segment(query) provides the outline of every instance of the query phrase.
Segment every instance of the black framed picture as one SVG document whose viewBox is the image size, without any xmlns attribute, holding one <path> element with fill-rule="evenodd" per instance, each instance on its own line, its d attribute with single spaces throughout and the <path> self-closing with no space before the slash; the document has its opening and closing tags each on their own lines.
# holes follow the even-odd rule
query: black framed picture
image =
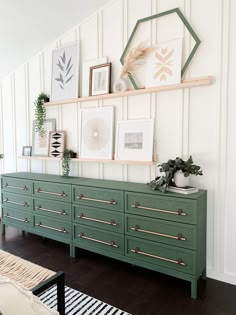
<svg viewBox="0 0 236 315">
<path fill-rule="evenodd" d="M 23 146 L 22 152 L 22 156 L 31 156 L 32 152 L 32 146 Z"/>
</svg>

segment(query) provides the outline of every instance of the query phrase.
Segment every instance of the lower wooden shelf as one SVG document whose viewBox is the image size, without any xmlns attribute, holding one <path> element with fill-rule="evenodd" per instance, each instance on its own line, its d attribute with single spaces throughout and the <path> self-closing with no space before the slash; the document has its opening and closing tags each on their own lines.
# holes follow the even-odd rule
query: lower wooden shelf
<svg viewBox="0 0 236 315">
<path fill-rule="evenodd" d="M 94 163 L 121 164 L 127 164 L 132 165 L 130 164 L 143 165 L 156 165 L 157 163 L 155 159 L 152 160 L 154 161 L 144 161 L 118 160 L 112 159 L 114 160 L 98 159 L 72 158 L 71 161 L 86 162 Z M 30 160 L 36 160 L 53 161 L 57 161 L 59 162 L 63 159 L 59 158 L 48 157 L 30 156 L 19 156 L 18 158 Z"/>
</svg>

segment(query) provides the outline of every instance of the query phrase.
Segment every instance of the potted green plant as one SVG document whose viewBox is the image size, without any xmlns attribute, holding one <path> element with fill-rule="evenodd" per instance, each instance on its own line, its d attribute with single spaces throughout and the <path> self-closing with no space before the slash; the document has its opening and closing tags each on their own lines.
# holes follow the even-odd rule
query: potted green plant
<svg viewBox="0 0 236 315">
<path fill-rule="evenodd" d="M 4 155 L 2 154 L 0 154 L 0 159 L 3 159 Z"/>
<path fill-rule="evenodd" d="M 46 109 L 44 105 L 45 102 L 50 100 L 49 99 L 46 93 L 42 92 L 41 92 L 38 97 L 34 102 L 35 110 L 35 129 L 37 133 L 41 136 L 43 136 L 44 130 L 44 128 L 43 127 L 46 116 Z"/>
<path fill-rule="evenodd" d="M 170 159 L 168 161 L 158 165 L 159 171 L 164 174 L 159 176 L 158 176 L 152 181 L 148 184 L 155 190 L 159 190 L 163 192 L 165 192 L 168 186 L 175 185 L 179 187 L 184 187 L 188 185 L 188 182 L 187 182 L 182 179 L 186 178 L 189 179 L 189 174 L 196 175 L 203 175 L 202 171 L 200 166 L 193 164 L 193 160 L 191 155 L 186 162 L 182 158 L 176 157 L 174 160 Z M 178 178 L 178 176 L 181 176 L 181 179 Z"/>
<path fill-rule="evenodd" d="M 66 148 L 63 152 L 62 164 L 63 176 L 69 176 L 70 170 L 71 158 L 75 158 L 76 157 L 76 153 L 71 150 L 67 149 Z"/>
</svg>

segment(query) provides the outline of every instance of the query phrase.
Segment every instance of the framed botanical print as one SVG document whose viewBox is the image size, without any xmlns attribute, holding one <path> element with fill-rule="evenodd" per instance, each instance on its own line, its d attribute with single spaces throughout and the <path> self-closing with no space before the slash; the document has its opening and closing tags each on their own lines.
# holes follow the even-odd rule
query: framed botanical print
<svg viewBox="0 0 236 315">
<path fill-rule="evenodd" d="M 54 131 L 56 128 L 56 119 L 45 119 L 43 127 L 44 131 L 42 137 L 37 131 L 36 133 L 35 124 L 35 120 L 33 121 L 32 144 L 32 155 L 35 156 L 48 156 L 49 148 L 49 135 L 50 131 Z"/>
<path fill-rule="evenodd" d="M 52 65 L 51 88 L 51 101 L 55 101 L 72 98 L 77 98 L 79 95 L 79 49 L 80 47 L 79 42 L 75 42 L 75 43 L 53 50 L 52 57 Z"/>
</svg>

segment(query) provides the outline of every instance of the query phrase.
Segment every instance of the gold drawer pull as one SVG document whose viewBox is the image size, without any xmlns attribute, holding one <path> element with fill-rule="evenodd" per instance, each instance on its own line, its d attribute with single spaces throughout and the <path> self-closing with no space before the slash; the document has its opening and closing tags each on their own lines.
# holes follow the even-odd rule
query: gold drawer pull
<svg viewBox="0 0 236 315">
<path fill-rule="evenodd" d="M 26 185 L 23 187 L 19 187 L 10 185 L 9 186 L 7 182 L 4 186 L 6 188 L 11 188 L 19 190 L 23 190 L 27 191 L 28 189 Z"/>
<path fill-rule="evenodd" d="M 119 247 L 114 241 L 108 242 L 106 242 L 96 239 L 84 236 L 83 232 L 82 234 L 81 232 L 78 236 L 81 238 L 93 241 L 99 243 L 110 246 L 117 248 Z"/>
<path fill-rule="evenodd" d="M 58 211 L 50 209 L 44 208 L 39 205 L 40 206 L 36 206 L 35 209 L 38 210 L 49 212 L 58 214 L 62 215 L 66 215 L 67 213 L 64 211 L 66 210 Z"/>
<path fill-rule="evenodd" d="M 66 193 L 62 191 L 61 193 L 51 192 L 46 191 L 42 190 L 40 189 L 42 188 L 38 188 L 35 190 L 37 193 L 41 193 L 46 194 L 60 196 L 65 197 L 68 195 L 64 194 Z"/>
<path fill-rule="evenodd" d="M 174 236 L 166 234 L 155 232 L 150 231 L 141 229 L 140 228 L 138 225 L 133 226 L 135 227 L 131 227 L 131 230 L 139 232 L 147 233 L 148 234 L 160 236 L 168 238 L 175 239 L 179 240 L 184 241 L 187 239 L 182 236 L 182 233 L 180 233 L 176 236 Z"/>
<path fill-rule="evenodd" d="M 12 204 L 20 205 L 21 206 L 27 207 L 30 206 L 26 203 L 28 202 L 21 203 L 7 200 L 9 199 L 7 198 L 3 200 L 5 201 L 4 202 Z"/>
<path fill-rule="evenodd" d="M 84 216 L 84 214 L 82 213 L 78 216 L 76 217 L 82 219 L 96 222 L 110 225 L 115 226 L 117 226 L 117 222 L 116 224 L 115 220 L 112 219 L 111 221 L 106 221 L 92 218 Z"/>
<path fill-rule="evenodd" d="M 30 223 L 29 222 L 27 218 L 23 219 L 21 219 L 11 216 L 7 214 L 3 216 L 7 218 L 8 218 L 22 222 L 26 223 Z"/>
<path fill-rule="evenodd" d="M 186 266 L 187 265 L 183 262 L 182 258 L 178 258 L 177 260 L 174 260 L 159 256 L 154 255 L 140 251 L 140 250 L 137 246 L 135 249 L 131 249 L 131 252 L 142 255 L 150 257 L 161 260 L 177 264 L 182 266 Z"/>
<path fill-rule="evenodd" d="M 54 228 L 49 226 L 44 225 L 40 222 L 35 224 L 37 225 L 36 226 L 42 227 L 48 229 L 56 231 L 63 233 L 68 233 L 65 228 L 61 229 Z"/>
<path fill-rule="evenodd" d="M 176 211 L 165 210 L 156 208 L 152 208 L 146 207 L 141 206 L 138 202 L 135 202 L 135 204 L 131 204 L 131 207 L 134 208 L 142 209 L 147 210 L 166 213 L 177 215 L 186 216 L 187 214 L 183 212 L 183 210 L 181 208 Z"/>
<path fill-rule="evenodd" d="M 102 203 L 116 205 L 117 203 L 114 199 L 108 200 L 103 200 L 91 198 L 86 197 L 82 194 L 78 195 L 80 196 L 76 196 L 76 199 L 86 200 L 89 201 L 93 201 Z"/>
</svg>

